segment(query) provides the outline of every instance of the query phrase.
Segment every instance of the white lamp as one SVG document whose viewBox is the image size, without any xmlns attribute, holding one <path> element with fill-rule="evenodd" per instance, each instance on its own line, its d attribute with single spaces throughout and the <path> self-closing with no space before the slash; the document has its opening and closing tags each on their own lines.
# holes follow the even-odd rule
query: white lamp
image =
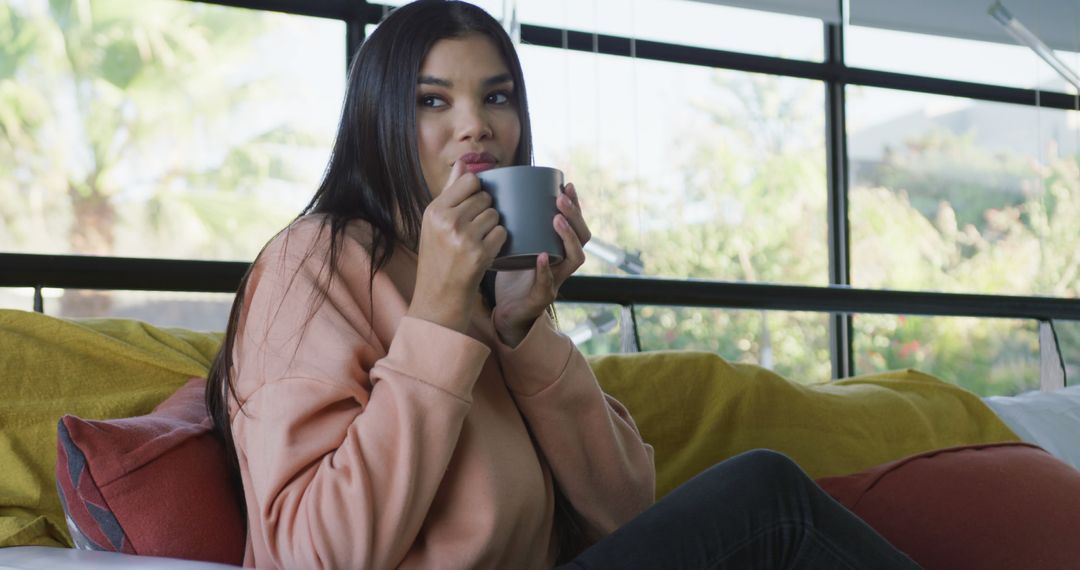
<svg viewBox="0 0 1080 570">
<path fill-rule="evenodd" d="M 989 15 L 1002 25 L 1009 34 L 1019 42 L 1033 50 L 1040 57 L 1045 61 L 1067 81 L 1073 85 L 1076 89 L 1080 90 L 1080 77 L 1062 61 L 1055 54 L 1051 49 L 1012 15 L 998 0 L 988 10 Z"/>
</svg>

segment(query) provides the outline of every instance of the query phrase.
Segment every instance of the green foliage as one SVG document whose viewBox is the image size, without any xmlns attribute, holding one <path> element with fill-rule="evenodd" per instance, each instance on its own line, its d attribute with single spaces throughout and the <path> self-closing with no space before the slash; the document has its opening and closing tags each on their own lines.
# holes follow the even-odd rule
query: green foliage
<svg viewBox="0 0 1080 570">
<path fill-rule="evenodd" d="M 33 244 L 34 251 L 194 257 L 247 258 L 297 211 L 278 188 L 301 177 L 297 162 L 305 149 L 323 148 L 326 143 L 296 124 L 253 124 L 261 105 L 285 98 L 279 82 L 242 72 L 268 27 L 267 14 L 193 2 L 87 0 L 0 2 L 0 248 L 19 250 Z M 699 104 L 700 122 L 670 140 L 681 178 L 670 187 L 625 175 L 625 162 L 600 163 L 584 148 L 567 149 L 559 165 L 577 186 L 596 237 L 642 253 L 648 276 L 824 286 L 827 282 L 826 195 L 823 89 L 817 81 L 717 71 L 709 104 Z M 1075 297 L 1080 293 L 1080 258 L 1075 220 L 1080 219 L 1080 157 L 1056 156 L 1051 148 L 1043 165 L 977 147 L 972 133 L 954 134 L 941 129 L 901 143 L 860 175 L 860 184 L 849 191 L 853 279 L 857 287 Z M 987 395 L 1014 393 L 1037 384 L 1038 337 L 1034 323 L 1021 321 L 861 315 L 854 320 L 857 373 L 914 366 Z M 636 312 L 642 349 L 682 348 L 713 351 L 735 361 L 760 363 L 801 382 L 821 382 L 830 376 L 827 315 L 645 306 Z M 600 311 L 619 312 L 616 308 L 574 305 L 559 308 L 564 329 L 572 329 Z M 1080 326 L 1059 327 L 1068 366 L 1080 368 Z M 595 355 L 619 350 L 619 328 L 593 336 L 582 348 Z M 593 256 L 582 271 L 591 274 L 618 274 Z"/>
<path fill-rule="evenodd" d="M 703 122 L 676 139 L 683 155 L 681 188 L 655 188 L 642 181 L 615 176 L 626 169 L 595 163 L 586 149 L 572 149 L 559 164 L 579 189 L 593 233 L 601 239 L 642 252 L 648 276 L 825 285 L 827 280 L 825 157 L 821 132 L 812 106 L 820 97 L 815 83 L 752 75 L 748 85 L 726 74 L 716 74 L 717 88 L 732 91 L 733 108 L 720 111 L 703 108 Z M 714 351 L 734 361 L 761 363 L 801 382 L 821 382 L 830 378 L 827 317 L 819 314 L 713 310 L 696 308 L 639 307 L 637 317 L 642 350 L 687 349 Z M 618 274 L 617 270 L 591 257 L 582 272 L 593 274 Z M 611 342 L 599 345 L 591 341 L 582 350 L 610 350 Z"/>
<path fill-rule="evenodd" d="M 245 259 L 259 249 L 247 239 L 230 240 L 240 225 L 263 241 L 296 213 L 262 203 L 252 193 L 255 189 L 300 178 L 291 156 L 304 149 L 326 144 L 290 124 L 271 124 L 249 133 L 237 133 L 236 124 L 249 125 L 257 103 L 282 100 L 282 85 L 243 71 L 268 27 L 268 13 L 177 1 L 51 0 L 0 6 L 0 167 L 0 197 L 6 198 L 0 209 L 0 248 L 20 250 L 33 242 L 34 250 L 58 252 L 141 255 L 166 252 L 185 257 L 221 256 Z M 210 238 L 180 240 L 163 230 L 179 228 Z M 175 197 L 190 192 L 187 206 Z M 200 200 L 220 207 L 193 207 Z M 243 191 L 247 202 L 229 197 Z M 48 204 L 48 216 L 37 215 Z"/>
<path fill-rule="evenodd" d="M 1039 348 L 1037 322 L 994 319 L 911 317 L 888 315 L 857 315 L 855 322 L 856 335 L 855 340 L 856 368 L 861 374 L 906 368 L 915 368 L 937 374 L 944 379 L 955 382 L 981 395 L 1010 395 L 1039 386 L 1039 372 L 1036 360 Z"/>
<path fill-rule="evenodd" d="M 815 96 L 771 77 L 717 75 L 716 85 L 730 105 L 722 109 L 702 108 L 708 119 L 678 140 L 685 155 L 682 189 L 649 188 L 640 181 L 616 178 L 614 167 L 590 163 L 588 151 L 576 148 L 564 165 L 587 197 L 586 208 L 595 236 L 642 251 L 649 276 L 823 285 L 826 281 L 824 152 L 811 133 L 821 125 L 812 116 Z M 934 130 L 889 152 L 867 180 L 850 190 L 853 278 L 858 287 L 1074 297 L 1080 290 L 1080 255 L 1074 221 L 1080 218 L 1080 164 L 1077 157 L 1054 157 L 1041 169 L 1020 158 L 992 153 L 975 146 L 973 137 Z M 856 373 L 915 367 L 984 394 L 1011 394 L 1038 386 L 1038 338 L 1036 322 L 1015 320 L 858 315 L 855 320 Z M 732 360 L 762 364 L 798 381 L 817 382 L 830 377 L 827 315 L 639 306 L 637 316 L 642 349 L 690 349 L 712 351 Z M 1080 366 L 1080 341 L 1073 341 L 1065 350 Z M 592 260 L 585 270 L 591 273 L 616 273 Z M 639 196 L 655 197 L 647 205 Z"/>
<path fill-rule="evenodd" d="M 890 155 L 881 168 L 881 186 L 861 186 L 851 189 L 853 283 L 860 287 L 1066 297 L 1076 297 L 1080 289 L 1080 258 L 1075 221 L 1080 218 L 1080 158 L 1048 155 L 1047 165 L 1023 163 L 1016 157 L 998 156 L 975 147 L 971 137 L 935 132 L 906 144 L 907 151 Z M 1038 325 L 1033 321 L 875 316 L 861 316 L 856 318 L 857 371 L 866 372 L 912 366 L 927 370 L 983 394 L 1010 394 L 1038 386 Z M 1063 344 L 1069 359 L 1079 348 L 1075 342 Z"/>
<path fill-rule="evenodd" d="M 986 229 L 987 223 L 984 213 L 988 210 L 1005 206 L 1017 206 L 1025 202 L 1024 182 L 1032 177 L 1030 166 L 1022 158 L 1002 153 L 992 153 L 979 148 L 974 143 L 973 132 L 957 135 L 943 129 L 930 131 L 917 138 L 905 141 L 901 149 L 887 149 L 880 164 L 865 175 L 865 185 L 906 192 L 913 208 L 929 219 L 935 216 L 939 205 L 943 201 L 950 203 L 956 210 L 957 223 L 962 226 L 971 224 L 981 231 Z"/>
</svg>

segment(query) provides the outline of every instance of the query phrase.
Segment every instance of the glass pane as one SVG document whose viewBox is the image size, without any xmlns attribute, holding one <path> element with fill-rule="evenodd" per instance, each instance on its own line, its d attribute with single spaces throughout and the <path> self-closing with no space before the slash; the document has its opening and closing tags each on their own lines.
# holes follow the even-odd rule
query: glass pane
<svg viewBox="0 0 1080 570">
<path fill-rule="evenodd" d="M 817 19 L 723 6 L 694 1 L 652 0 L 517 0 L 519 22 L 528 24 L 700 47 L 804 60 L 821 61 L 824 56 L 823 23 Z M 501 8 L 491 12 L 497 16 L 502 13 Z"/>
<path fill-rule="evenodd" d="M 1068 386 L 1080 385 L 1080 321 L 1054 320 L 1054 326 L 1065 367 L 1066 381 Z"/>
<path fill-rule="evenodd" d="M 623 328 L 622 309 L 619 305 L 583 303 L 556 303 L 558 328 L 572 339 L 582 353 L 591 356 L 622 352 L 621 343 Z"/>
<path fill-rule="evenodd" d="M 829 381 L 831 373 L 828 314 L 822 313 L 761 311 L 680 307 L 642 306 L 637 308 L 637 319 L 642 351 L 674 349 L 714 352 L 730 361 L 760 365 L 796 382 L 807 384 Z"/>
<path fill-rule="evenodd" d="M 202 293 L 64 289 L 45 288 L 43 292 L 45 314 L 65 318 L 119 318 L 139 320 L 160 327 L 176 327 L 209 332 L 221 332 L 225 330 L 234 295 L 225 293 Z"/>
<path fill-rule="evenodd" d="M 850 216 L 852 231 L 852 281 L 858 287 L 1074 297 L 1080 294 L 1080 273 L 1076 256 L 1080 242 L 1075 223 L 1080 214 L 1080 113 L 879 89 L 851 87 L 848 91 L 849 110 Z"/>
<path fill-rule="evenodd" d="M 518 23 L 677 44 L 820 62 L 824 59 L 823 23 L 818 19 L 683 0 L 510 0 L 477 0 L 470 2 L 483 8 L 500 21 L 505 21 L 505 14 L 516 5 Z M 380 4 L 396 7 L 411 0 L 387 0 Z"/>
<path fill-rule="evenodd" d="M 981 396 L 1012 395 L 1038 388 L 1040 380 L 1038 327 L 1036 321 L 1004 319 L 878 315 L 855 315 L 853 319 L 855 370 L 859 375 L 905 368 L 914 368 L 970 390 Z"/>
<path fill-rule="evenodd" d="M 1039 88 L 1058 92 L 1076 93 L 1075 89 L 1062 78 L 1027 46 L 952 38 L 849 25 L 845 30 L 845 59 L 848 66 L 878 69 L 886 71 L 1024 88 Z M 1080 53 L 1057 52 L 1058 56 L 1075 70 Z"/>
<path fill-rule="evenodd" d="M 93 2 L 51 2 L 27 0 L 0 5 L 0 36 L 22 38 L 19 42 L 0 42 L 0 108 L 4 109 L 6 136 L 0 139 L 0 251 L 251 260 L 268 238 L 295 216 L 316 188 L 328 156 L 344 90 L 345 29 L 344 22 L 174 0 L 100 0 Z"/>
<path fill-rule="evenodd" d="M 622 250 L 641 254 L 645 275 L 825 285 L 827 281 L 826 194 L 823 86 L 820 82 L 538 47 L 520 46 L 533 121 L 536 164 L 559 167 L 577 187 L 597 245 L 607 242 Z M 619 274 L 624 273 L 593 250 L 582 274 Z"/>
<path fill-rule="evenodd" d="M 0 309 L 15 309 L 27 311 L 33 311 L 34 288 L 0 287 Z"/>
</svg>

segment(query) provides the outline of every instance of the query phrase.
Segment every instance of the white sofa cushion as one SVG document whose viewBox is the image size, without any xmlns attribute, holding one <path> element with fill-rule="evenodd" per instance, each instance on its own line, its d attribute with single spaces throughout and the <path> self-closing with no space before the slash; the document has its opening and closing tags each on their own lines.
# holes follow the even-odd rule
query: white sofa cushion
<svg viewBox="0 0 1080 570">
<path fill-rule="evenodd" d="M 1034 391 L 1010 397 L 996 396 L 984 398 L 986 402 L 1013 431 L 1024 441 L 1040 446 L 1062 461 L 1080 469 L 1080 386 L 1073 386 L 1051 391 Z"/>
</svg>

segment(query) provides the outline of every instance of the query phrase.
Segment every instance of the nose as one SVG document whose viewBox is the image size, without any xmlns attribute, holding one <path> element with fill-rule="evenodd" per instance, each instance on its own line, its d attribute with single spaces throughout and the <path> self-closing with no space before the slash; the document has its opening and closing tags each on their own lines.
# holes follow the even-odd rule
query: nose
<svg viewBox="0 0 1080 570">
<path fill-rule="evenodd" d="M 488 139 L 494 135 L 488 115 L 482 105 L 463 105 L 458 107 L 459 113 L 457 119 L 457 125 L 458 139 L 462 141 L 480 141 Z"/>
</svg>

